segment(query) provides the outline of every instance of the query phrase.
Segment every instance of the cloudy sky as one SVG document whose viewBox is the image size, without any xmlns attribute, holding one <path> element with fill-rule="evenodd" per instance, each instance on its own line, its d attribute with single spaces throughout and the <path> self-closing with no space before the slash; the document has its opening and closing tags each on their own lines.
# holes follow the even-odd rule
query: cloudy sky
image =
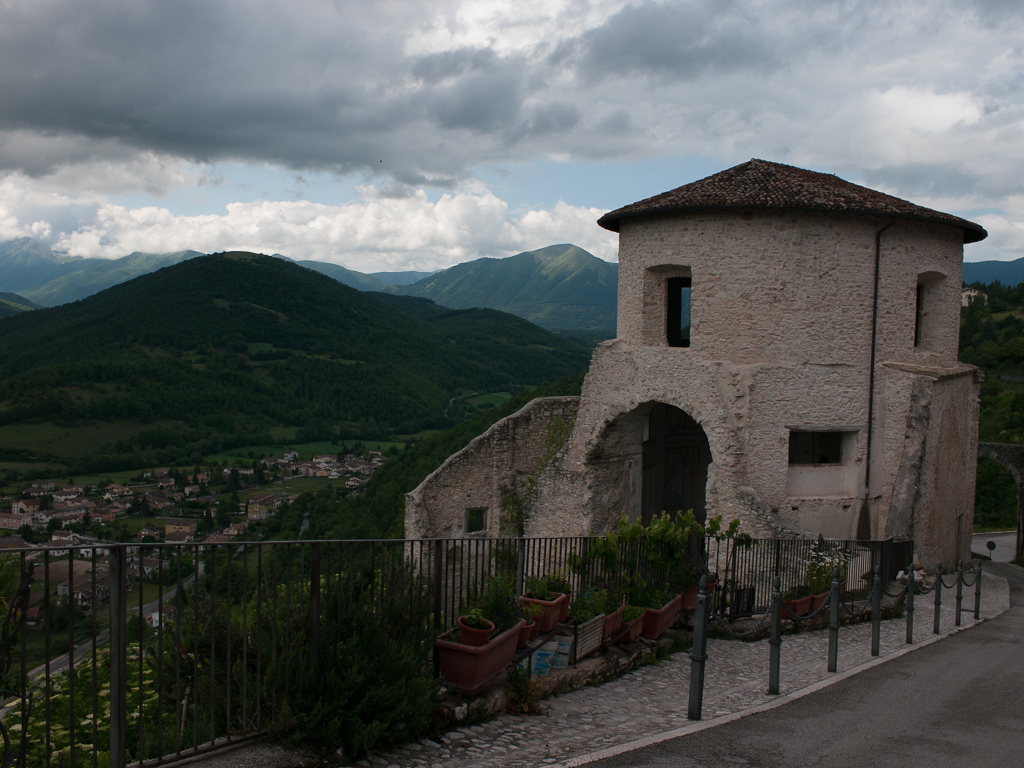
<svg viewBox="0 0 1024 768">
<path fill-rule="evenodd" d="M 965 248 L 968 261 L 1024 257 L 1024 15 L 1012 1 L 646 0 L 376 0 L 372 3 L 343 0 L 6 0 L 0 4 L 0 241 L 31 235 L 70 255 L 116 257 L 137 251 L 247 249 L 331 261 L 362 271 L 439 268 L 482 256 L 505 256 L 559 242 L 572 242 L 605 259 L 615 259 L 616 238 L 593 223 L 604 212 L 757 157 L 820 170 L 977 221 L 991 232 L 987 241 Z"/>
</svg>

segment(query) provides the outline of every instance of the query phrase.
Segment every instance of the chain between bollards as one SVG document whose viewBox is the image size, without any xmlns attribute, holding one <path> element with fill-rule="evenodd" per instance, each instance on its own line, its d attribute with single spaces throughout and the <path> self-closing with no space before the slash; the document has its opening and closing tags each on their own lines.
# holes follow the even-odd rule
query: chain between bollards
<svg viewBox="0 0 1024 768">
<path fill-rule="evenodd" d="M 834 674 L 837 670 L 837 662 L 838 648 L 840 587 L 839 576 L 840 572 L 838 567 L 834 569 L 831 588 L 830 603 L 829 641 L 828 662 L 828 671 Z"/>
<path fill-rule="evenodd" d="M 707 575 L 701 575 L 695 611 L 694 638 L 691 655 L 691 678 L 689 691 L 688 714 L 688 720 L 700 720 L 702 715 L 702 706 L 705 670 L 705 665 L 707 658 L 708 616 L 707 607 Z"/>
<path fill-rule="evenodd" d="M 914 565 L 912 562 L 908 567 L 907 596 L 907 601 L 906 614 L 907 618 L 906 629 L 906 644 L 913 644 L 914 599 L 915 589 L 915 572 Z"/>
<path fill-rule="evenodd" d="M 955 626 L 961 626 L 962 590 L 963 592 L 963 561 L 961 560 L 958 564 L 956 586 L 955 621 Z"/>
<path fill-rule="evenodd" d="M 982 562 L 979 559 L 975 579 L 975 594 L 974 617 L 975 620 L 980 620 L 981 581 L 982 577 Z"/>
<path fill-rule="evenodd" d="M 937 573 L 934 589 L 935 593 L 934 608 L 934 619 L 933 634 L 940 634 L 940 628 L 941 594 L 943 585 L 942 576 L 942 567 L 940 562 L 936 567 Z"/>
<path fill-rule="evenodd" d="M 880 648 L 881 595 L 881 583 L 880 566 L 876 565 L 874 569 L 874 575 L 872 589 L 872 610 L 871 655 L 875 657 L 879 656 Z"/>
<path fill-rule="evenodd" d="M 772 593 L 770 643 L 770 661 L 768 695 L 779 695 L 779 689 L 781 641 L 781 581 L 779 576 L 773 577 Z"/>
</svg>

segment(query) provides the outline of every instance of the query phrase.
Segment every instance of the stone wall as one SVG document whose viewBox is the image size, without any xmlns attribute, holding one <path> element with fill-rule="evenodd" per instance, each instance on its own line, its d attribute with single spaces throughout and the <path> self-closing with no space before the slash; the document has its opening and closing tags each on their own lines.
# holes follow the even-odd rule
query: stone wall
<svg viewBox="0 0 1024 768">
<path fill-rule="evenodd" d="M 538 475 L 537 461 L 545 454 L 550 425 L 557 419 L 570 422 L 576 415 L 579 399 L 575 397 L 536 398 L 519 411 L 499 421 L 463 449 L 450 457 L 406 497 L 405 534 L 407 538 L 456 537 L 466 536 L 467 509 L 484 509 L 484 529 L 475 535 L 494 537 L 502 535 L 502 497 L 520 491 L 527 477 Z"/>
</svg>

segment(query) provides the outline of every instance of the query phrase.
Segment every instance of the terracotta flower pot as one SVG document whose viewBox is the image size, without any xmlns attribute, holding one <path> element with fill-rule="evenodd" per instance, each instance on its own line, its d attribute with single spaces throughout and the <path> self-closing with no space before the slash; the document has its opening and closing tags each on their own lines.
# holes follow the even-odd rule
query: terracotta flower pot
<svg viewBox="0 0 1024 768">
<path fill-rule="evenodd" d="M 563 623 L 567 620 L 569 607 L 572 595 L 571 589 L 569 592 L 563 594 L 563 599 L 561 603 L 558 621 L 559 623 Z"/>
<path fill-rule="evenodd" d="M 827 591 L 819 594 L 812 595 L 810 601 L 809 612 L 813 613 L 819 609 L 828 599 L 831 591 Z"/>
<path fill-rule="evenodd" d="M 643 618 L 642 636 L 649 639 L 656 639 L 674 623 L 682 602 L 682 595 L 678 595 L 666 603 L 663 607 L 658 609 L 646 608 Z"/>
<path fill-rule="evenodd" d="M 559 622 L 563 610 L 568 611 L 568 597 L 564 594 L 559 594 L 557 598 L 551 601 L 528 597 L 524 596 L 519 598 L 522 603 L 531 603 L 540 606 L 544 612 L 533 620 L 539 624 L 539 631 L 545 633 L 552 631 Z"/>
<path fill-rule="evenodd" d="M 784 605 L 791 615 L 796 617 L 806 615 L 810 610 L 812 595 L 806 597 L 794 600 L 784 598 Z"/>
<path fill-rule="evenodd" d="M 526 648 L 530 640 L 534 630 L 537 626 L 535 621 L 530 621 L 530 624 L 524 624 L 519 634 L 517 645 L 518 649 Z"/>
<path fill-rule="evenodd" d="M 681 598 L 681 609 L 693 611 L 696 607 L 699 588 L 697 587 L 693 587 L 683 591 L 680 596 Z"/>
<path fill-rule="evenodd" d="M 603 638 L 611 637 L 621 626 L 622 622 L 622 615 L 625 607 L 621 604 L 615 611 L 605 616 L 603 630 Z"/>
<path fill-rule="evenodd" d="M 512 662 L 515 654 L 518 635 L 526 621 L 520 620 L 517 624 L 481 646 L 471 646 L 439 638 L 435 642 L 438 652 L 439 663 L 445 685 L 468 695 L 475 695 Z"/>
<path fill-rule="evenodd" d="M 532 620 L 529 626 L 530 631 L 529 636 L 529 641 L 531 642 L 536 639 L 539 635 L 540 631 L 540 627 L 536 620 Z"/>
<path fill-rule="evenodd" d="M 459 643 L 472 646 L 480 646 L 487 642 L 488 638 L 495 628 L 493 623 L 486 619 L 489 628 L 481 629 L 472 627 L 464 623 L 463 618 L 465 618 L 460 616 L 457 621 L 459 628 Z"/>
<path fill-rule="evenodd" d="M 642 614 L 630 622 L 623 621 L 621 626 L 624 633 L 620 634 L 618 638 L 619 642 L 633 642 L 638 638 L 643 628 L 644 614 Z"/>
</svg>

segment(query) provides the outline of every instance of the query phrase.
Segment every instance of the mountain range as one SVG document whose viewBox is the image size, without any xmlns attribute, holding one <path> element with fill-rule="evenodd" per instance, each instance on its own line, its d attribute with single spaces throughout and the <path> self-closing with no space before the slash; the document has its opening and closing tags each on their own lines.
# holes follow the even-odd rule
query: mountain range
<svg viewBox="0 0 1024 768">
<path fill-rule="evenodd" d="M 969 285 L 977 282 L 986 284 L 998 281 L 1005 286 L 1016 287 L 1024 278 L 1024 257 L 1010 261 L 995 261 L 967 262 L 963 263 L 963 282 Z"/>
<path fill-rule="evenodd" d="M 413 272 L 383 272 L 364 274 L 333 263 L 308 260 L 294 262 L 359 290 L 427 298 L 452 309 L 489 308 L 513 314 L 554 331 L 585 331 L 598 337 L 615 335 L 618 264 L 601 261 L 586 251 L 570 244 L 560 244 L 502 259 L 484 258 L 460 264 L 437 273 Z M 78 300 L 143 274 L 202 255 L 194 251 L 159 254 L 134 253 L 120 259 L 63 258 L 38 241 L 27 238 L 0 243 L 0 291 L 9 291 L 42 306 L 56 306 Z"/>
</svg>

